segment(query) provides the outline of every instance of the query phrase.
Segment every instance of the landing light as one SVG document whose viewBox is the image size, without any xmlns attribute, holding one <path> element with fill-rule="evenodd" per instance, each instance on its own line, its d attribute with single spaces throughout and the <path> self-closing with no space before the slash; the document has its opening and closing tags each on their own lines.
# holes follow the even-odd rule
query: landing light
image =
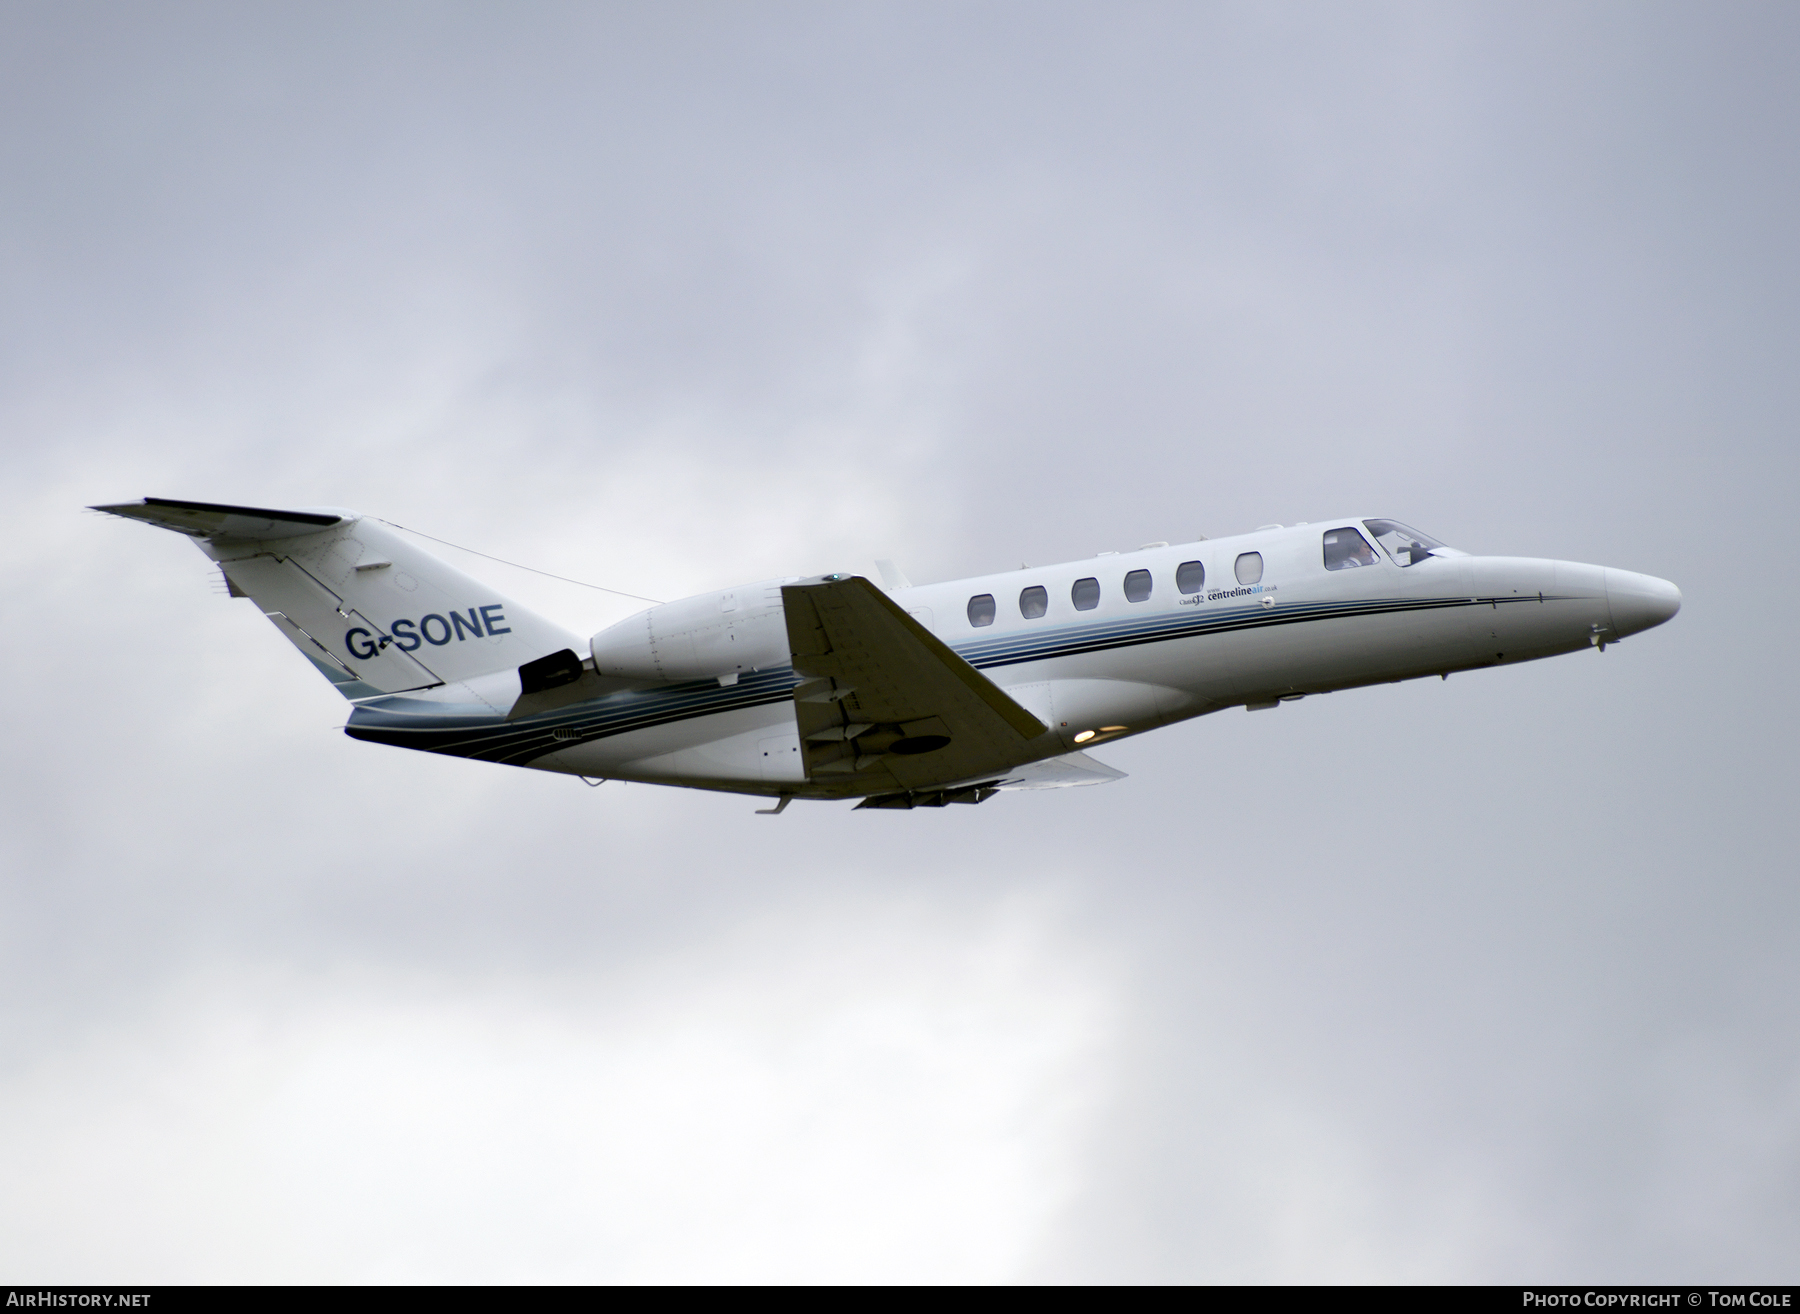
<svg viewBox="0 0 1800 1314">
<path fill-rule="evenodd" d="M 1074 737 L 1074 742 L 1079 743 L 1084 743 L 1095 737 L 1097 732 L 1093 730 L 1086 730 L 1078 733 Z"/>
</svg>

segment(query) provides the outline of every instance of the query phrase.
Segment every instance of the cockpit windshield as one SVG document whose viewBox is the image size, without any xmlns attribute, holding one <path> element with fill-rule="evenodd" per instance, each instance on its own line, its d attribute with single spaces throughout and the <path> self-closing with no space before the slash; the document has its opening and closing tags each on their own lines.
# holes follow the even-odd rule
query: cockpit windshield
<svg viewBox="0 0 1800 1314">
<path fill-rule="evenodd" d="M 1415 565 L 1428 558 L 1435 549 L 1446 548 L 1444 544 L 1398 522 L 1387 520 L 1366 520 L 1364 524 L 1393 561 L 1401 567 Z"/>
</svg>

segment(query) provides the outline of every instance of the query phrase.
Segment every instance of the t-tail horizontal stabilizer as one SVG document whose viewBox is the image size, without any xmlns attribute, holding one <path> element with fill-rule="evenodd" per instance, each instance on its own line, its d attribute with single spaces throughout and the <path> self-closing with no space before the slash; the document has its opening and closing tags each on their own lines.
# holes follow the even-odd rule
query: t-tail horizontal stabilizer
<svg viewBox="0 0 1800 1314">
<path fill-rule="evenodd" d="M 295 510 L 277 510 L 147 497 L 136 503 L 102 505 L 89 508 L 140 521 L 198 538 L 266 538 L 292 537 L 321 531 L 357 518 L 354 512 L 338 508 L 306 508 Z"/>
</svg>

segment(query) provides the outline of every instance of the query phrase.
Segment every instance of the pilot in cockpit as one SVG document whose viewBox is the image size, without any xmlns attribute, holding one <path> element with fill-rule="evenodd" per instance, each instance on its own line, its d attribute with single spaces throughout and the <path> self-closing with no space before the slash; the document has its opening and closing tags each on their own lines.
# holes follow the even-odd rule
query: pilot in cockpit
<svg viewBox="0 0 1800 1314">
<path fill-rule="evenodd" d="M 1324 537 L 1325 566 L 1332 571 L 1376 564 L 1379 558 L 1366 540 L 1353 528 L 1346 527 L 1327 532 Z"/>
</svg>

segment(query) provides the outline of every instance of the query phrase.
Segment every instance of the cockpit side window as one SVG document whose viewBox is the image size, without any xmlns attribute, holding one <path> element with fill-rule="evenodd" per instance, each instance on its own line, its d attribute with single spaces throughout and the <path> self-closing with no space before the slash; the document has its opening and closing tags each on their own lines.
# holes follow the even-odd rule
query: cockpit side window
<svg viewBox="0 0 1800 1314">
<path fill-rule="evenodd" d="M 992 594 L 981 594 L 970 598 L 967 607 L 967 616 L 972 627 L 983 627 L 992 625 L 996 616 L 996 602 Z"/>
<path fill-rule="evenodd" d="M 1443 543 L 1397 522 L 1389 520 L 1365 520 L 1364 524 L 1376 541 L 1397 565 L 1404 567 L 1416 565 L 1430 557 L 1434 549 L 1447 547 Z"/>
<path fill-rule="evenodd" d="M 1322 536 L 1324 565 L 1327 570 L 1341 570 L 1377 564 L 1379 558 L 1367 541 L 1355 528 L 1346 526 L 1325 531 Z"/>
</svg>

